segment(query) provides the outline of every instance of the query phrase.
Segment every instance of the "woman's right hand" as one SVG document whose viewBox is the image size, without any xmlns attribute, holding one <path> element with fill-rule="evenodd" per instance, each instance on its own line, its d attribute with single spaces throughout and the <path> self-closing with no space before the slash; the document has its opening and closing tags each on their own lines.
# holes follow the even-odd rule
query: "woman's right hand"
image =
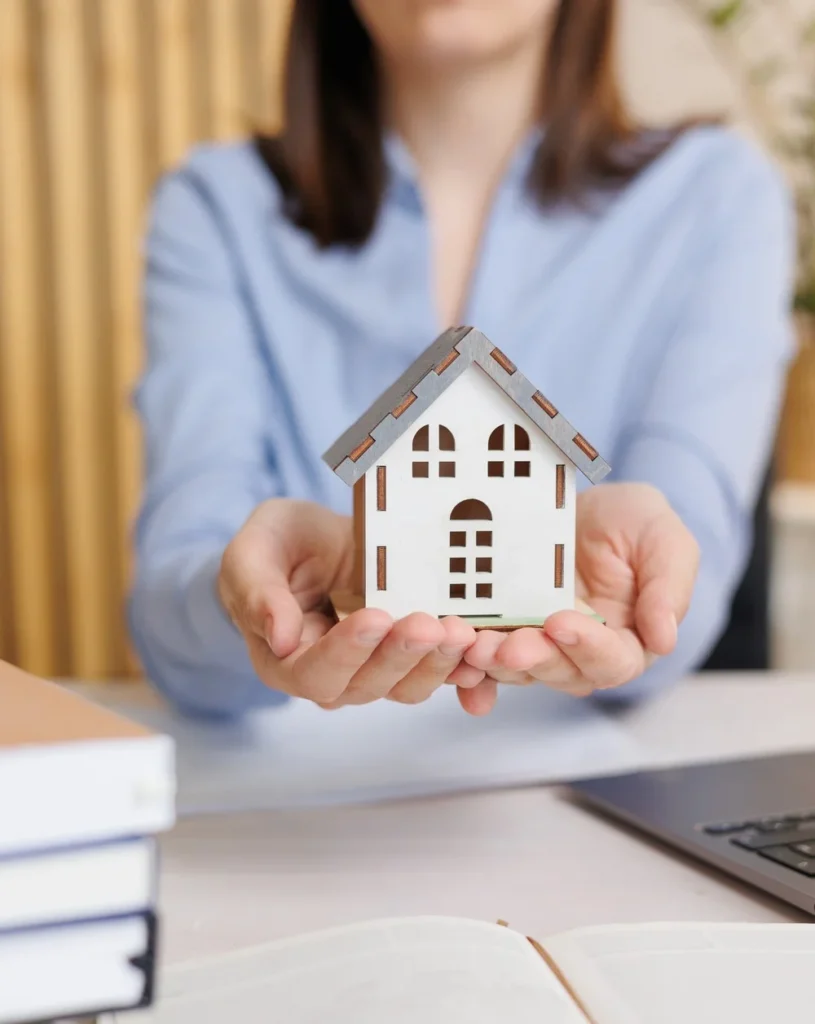
<svg viewBox="0 0 815 1024">
<path fill-rule="evenodd" d="M 395 622 L 385 611 L 363 607 L 338 623 L 331 614 L 328 594 L 350 589 L 353 558 L 352 521 L 310 502 L 275 498 L 260 505 L 225 550 L 217 583 L 221 602 L 245 640 L 254 669 L 269 688 L 310 700 L 328 709 L 385 698 L 407 704 L 422 703 L 454 673 L 458 687 L 472 690 L 461 703 L 474 715 L 488 712 L 495 697 L 488 687 L 480 701 L 478 686 L 485 674 L 461 662 L 463 654 L 477 639 L 474 629 L 458 617 L 439 619 L 417 612 Z"/>
</svg>

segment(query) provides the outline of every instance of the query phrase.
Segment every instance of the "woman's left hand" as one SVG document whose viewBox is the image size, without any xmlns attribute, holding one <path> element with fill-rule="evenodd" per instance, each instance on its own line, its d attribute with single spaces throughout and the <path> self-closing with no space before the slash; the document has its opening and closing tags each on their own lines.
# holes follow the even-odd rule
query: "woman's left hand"
<svg viewBox="0 0 815 1024">
<path fill-rule="evenodd" d="M 698 544 L 661 493 L 650 485 L 635 483 L 601 484 L 580 494 L 577 501 L 575 594 L 605 620 L 605 624 L 577 609 L 554 613 L 541 629 L 525 628 L 506 634 L 483 630 L 465 655 L 464 662 L 448 680 L 469 686 L 458 688 L 461 705 L 472 714 L 486 714 L 495 703 L 498 683 L 521 685 L 538 682 L 583 698 L 598 690 L 620 686 L 639 676 L 657 656 L 669 655 L 676 643 L 678 626 L 688 609 L 699 564 Z M 485 672 L 483 682 L 472 688 L 472 672 Z"/>
</svg>

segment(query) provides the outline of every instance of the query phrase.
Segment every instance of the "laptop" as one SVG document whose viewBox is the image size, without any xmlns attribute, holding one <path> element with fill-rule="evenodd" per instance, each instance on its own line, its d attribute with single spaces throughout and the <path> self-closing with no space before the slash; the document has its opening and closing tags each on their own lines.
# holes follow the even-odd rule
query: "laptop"
<svg viewBox="0 0 815 1024">
<path fill-rule="evenodd" d="M 579 802 L 646 833 L 815 916 L 815 752 L 703 764 L 581 780 L 567 787 Z"/>
</svg>

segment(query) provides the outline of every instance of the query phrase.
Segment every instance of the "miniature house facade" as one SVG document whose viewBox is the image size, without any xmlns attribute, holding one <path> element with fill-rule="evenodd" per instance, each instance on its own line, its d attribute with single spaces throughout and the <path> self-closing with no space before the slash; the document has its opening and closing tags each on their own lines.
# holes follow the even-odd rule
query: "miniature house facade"
<svg viewBox="0 0 815 1024">
<path fill-rule="evenodd" d="M 469 617 L 480 627 L 540 623 L 556 610 L 575 607 L 574 562 L 576 475 L 578 467 L 593 481 L 605 476 L 610 467 L 481 332 L 461 327 L 443 334 L 331 449 L 324 458 L 354 490 L 354 515 L 357 549 L 357 587 L 367 606 L 379 607 L 398 618 L 415 611 Z"/>
</svg>

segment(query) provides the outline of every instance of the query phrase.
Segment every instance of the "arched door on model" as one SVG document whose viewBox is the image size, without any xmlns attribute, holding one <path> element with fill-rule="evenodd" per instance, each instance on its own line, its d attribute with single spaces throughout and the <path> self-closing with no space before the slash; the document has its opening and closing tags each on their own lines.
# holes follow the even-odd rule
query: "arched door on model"
<svg viewBox="0 0 815 1024">
<path fill-rule="evenodd" d="M 491 603 L 495 595 L 493 589 L 493 536 L 491 511 L 485 503 L 476 499 L 466 499 L 455 506 L 450 516 L 449 581 L 449 598 L 454 601 L 466 602 L 467 608 L 464 614 L 477 614 L 478 610 L 474 602 L 482 601 Z"/>
</svg>

